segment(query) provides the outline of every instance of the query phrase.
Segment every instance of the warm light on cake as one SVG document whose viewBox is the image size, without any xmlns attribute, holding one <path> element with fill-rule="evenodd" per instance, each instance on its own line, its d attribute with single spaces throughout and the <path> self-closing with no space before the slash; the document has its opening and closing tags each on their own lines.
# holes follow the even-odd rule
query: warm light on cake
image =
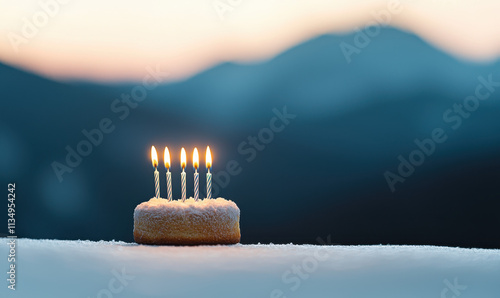
<svg viewBox="0 0 500 298">
<path fill-rule="evenodd" d="M 186 150 L 182 147 L 180 163 L 182 168 L 181 179 L 181 200 L 172 200 L 172 188 L 170 167 L 171 163 L 169 150 L 166 146 L 163 156 L 166 172 L 167 192 L 168 200 L 161 198 L 159 194 L 158 163 L 158 157 L 156 149 L 152 145 L 151 150 L 152 165 L 155 169 L 155 184 L 156 196 L 148 201 L 140 204 L 134 209 L 134 238 L 137 243 L 146 244 L 187 245 L 218 244 L 238 244 L 241 238 L 239 226 L 240 211 L 238 207 L 233 201 L 222 198 L 211 199 L 211 179 L 212 155 L 208 145 L 206 152 L 207 182 L 207 198 L 199 200 L 199 175 L 198 171 L 200 163 L 198 150 L 195 146 L 193 153 L 194 183 L 194 197 L 186 198 L 186 171 L 187 159 Z"/>
</svg>

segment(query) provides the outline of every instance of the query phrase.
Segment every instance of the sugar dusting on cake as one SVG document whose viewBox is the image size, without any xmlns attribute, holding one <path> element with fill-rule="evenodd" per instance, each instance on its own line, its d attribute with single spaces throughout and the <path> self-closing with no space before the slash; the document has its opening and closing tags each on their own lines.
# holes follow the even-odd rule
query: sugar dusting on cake
<svg viewBox="0 0 500 298">
<path fill-rule="evenodd" d="M 240 210 L 234 202 L 223 198 L 211 199 L 204 199 L 196 201 L 191 197 L 183 202 L 180 200 L 175 200 L 169 201 L 162 198 L 152 198 L 148 201 L 140 204 L 135 208 L 134 217 L 143 215 L 142 211 L 153 215 L 158 212 L 178 213 L 182 214 L 189 213 L 202 215 L 208 210 L 213 210 L 222 215 L 230 216 L 232 219 L 237 220 L 240 214 Z"/>
</svg>

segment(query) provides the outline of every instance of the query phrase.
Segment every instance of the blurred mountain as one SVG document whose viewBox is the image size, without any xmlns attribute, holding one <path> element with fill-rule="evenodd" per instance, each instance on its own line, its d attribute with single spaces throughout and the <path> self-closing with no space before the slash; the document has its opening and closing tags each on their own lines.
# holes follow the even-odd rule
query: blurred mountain
<svg viewBox="0 0 500 298">
<path fill-rule="evenodd" d="M 16 182 L 18 227 L 21 237 L 132 241 L 133 208 L 153 195 L 153 175 L 148 153 L 152 144 L 162 151 L 167 144 L 173 155 L 173 164 L 179 164 L 177 153 L 183 145 L 190 155 L 194 146 L 202 150 L 209 144 L 214 152 L 214 171 L 219 174 L 220 195 L 236 202 L 242 211 L 241 226 L 243 243 L 276 242 L 315 243 L 316 237 L 330 235 L 336 244 L 428 244 L 457 246 L 500 247 L 499 237 L 492 237 L 500 223 L 500 219 L 495 213 L 500 206 L 496 184 L 500 177 L 500 92 L 495 91 L 463 120 L 459 128 L 453 129 L 454 121 L 444 121 L 444 113 L 474 94 L 482 76 L 500 82 L 500 63 L 479 64 L 458 60 L 429 45 L 414 35 L 386 27 L 347 61 L 341 49 L 341 44 L 354 46 L 357 33 L 321 36 L 293 48 L 270 60 L 252 64 L 224 63 L 182 82 L 163 84 L 148 92 L 144 100 L 135 104 L 115 103 L 141 83 L 105 84 L 53 81 L 0 64 L 0 79 L 2 90 L 0 129 L 0 173 L 5 183 Z M 395 184 L 396 191 L 392 193 L 383 174 L 387 171 L 398 174 L 399 156 L 407 160 L 413 151 L 419 149 L 413 140 L 429 139 L 436 128 L 442 129 L 447 137 L 403 182 Z M 81 130 L 92 132 L 107 118 L 114 130 L 103 134 L 102 141 L 59 181 L 52 166 L 55 162 L 66 165 L 68 150 L 77 150 L 78 144 L 88 139 Z M 269 135 L 270 120 L 286 106 L 287 112 L 296 116 L 282 131 Z M 228 176 L 222 172 L 231 160 L 238 162 L 242 173 Z M 262 138 L 251 162 L 248 136 L 258 136 Z M 179 170 L 173 168 L 174 185 L 180 185 Z M 178 198 L 180 190 L 176 187 L 173 194 Z"/>
</svg>

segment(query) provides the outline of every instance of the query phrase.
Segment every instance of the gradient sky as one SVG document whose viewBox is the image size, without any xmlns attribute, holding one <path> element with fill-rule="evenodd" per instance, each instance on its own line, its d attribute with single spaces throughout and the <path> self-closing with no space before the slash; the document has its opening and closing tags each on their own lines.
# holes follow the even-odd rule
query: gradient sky
<svg viewBox="0 0 500 298">
<path fill-rule="evenodd" d="M 141 79 L 145 74 L 145 66 L 158 65 L 170 73 L 169 80 L 180 80 L 221 62 L 230 61 L 246 63 L 270 58 L 294 45 L 321 34 L 351 31 L 378 22 L 376 15 L 384 14 L 390 16 L 388 25 L 413 32 L 437 47 L 461 58 L 482 61 L 496 59 L 500 53 L 500 38 L 499 1 L 431 0 L 383 1 L 335 0 L 326 1 L 316 0 L 307 1 L 225 0 L 162 1 L 154 0 L 139 1 L 123 0 L 104 1 L 90 0 L 85 1 L 69 0 L 16 1 L 0 0 L 0 61 L 58 79 L 82 79 L 112 81 Z M 393 6 L 398 7 L 397 13 L 391 10 Z"/>
</svg>

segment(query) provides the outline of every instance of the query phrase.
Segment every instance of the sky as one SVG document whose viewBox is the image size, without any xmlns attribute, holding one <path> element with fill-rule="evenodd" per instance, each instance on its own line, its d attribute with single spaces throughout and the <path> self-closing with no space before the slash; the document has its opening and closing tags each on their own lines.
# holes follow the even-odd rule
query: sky
<svg viewBox="0 0 500 298">
<path fill-rule="evenodd" d="M 166 80 L 182 80 L 220 63 L 227 61 L 242 63 L 257 62 L 271 58 L 289 48 L 321 34 L 359 31 L 370 25 L 391 26 L 414 33 L 433 45 L 462 59 L 484 62 L 494 60 L 500 53 L 498 14 L 500 2 L 496 1 L 435 0 L 381 1 L 337 0 L 325 1 L 317 0 L 305 1 L 227 0 L 159 1 L 155 0 L 137 1 L 123 0 L 99 1 L 95 0 L 83 1 L 70 0 L 14 1 L 0 0 L 0 61 L 21 68 L 56 79 L 79 79 L 95 81 L 121 81 L 140 80 L 145 74 L 145 67 L 157 64 L 171 73 Z"/>
</svg>

